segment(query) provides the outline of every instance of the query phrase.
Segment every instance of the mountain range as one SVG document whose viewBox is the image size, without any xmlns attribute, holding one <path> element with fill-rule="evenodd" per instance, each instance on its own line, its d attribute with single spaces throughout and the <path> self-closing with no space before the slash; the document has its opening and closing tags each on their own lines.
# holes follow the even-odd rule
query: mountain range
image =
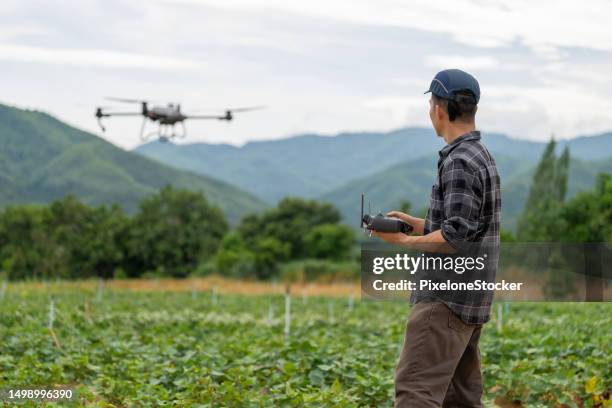
<svg viewBox="0 0 612 408">
<path fill-rule="evenodd" d="M 21 203 L 45 203 L 72 193 L 90 205 L 117 203 L 129 212 L 134 212 L 142 198 L 169 184 L 179 188 L 186 188 L 202 191 L 210 201 L 222 207 L 229 220 L 234 222 L 247 213 L 258 211 L 267 206 L 260 199 L 227 183 L 208 176 L 177 169 L 134 153 L 125 151 L 98 137 L 70 126 L 45 113 L 19 109 L 0 104 L 0 140 L 2 144 L 0 151 L 0 206 Z"/>
<path fill-rule="evenodd" d="M 350 223 L 358 217 L 360 192 L 365 192 L 373 204 L 372 209 L 384 211 L 396 208 L 403 199 L 411 201 L 415 210 L 420 211 L 426 206 L 436 169 L 437 152 L 445 143 L 428 128 L 405 128 L 390 132 L 373 132 L 345 133 L 334 136 L 307 134 L 279 140 L 251 142 L 239 147 L 225 144 L 194 143 L 181 145 L 161 142 L 152 142 L 139 146 L 135 152 L 176 167 L 215 177 L 237 186 L 272 204 L 287 195 L 321 199 L 331 202 L 340 209 L 346 221 Z M 495 157 L 502 177 L 503 215 L 505 227 L 513 228 L 526 200 L 535 167 L 547 143 L 514 139 L 502 134 L 483 132 L 483 141 Z M 570 141 L 558 141 L 558 150 L 568 146 L 572 156 L 569 181 L 569 195 L 592 187 L 597 172 L 612 172 L 612 132 L 598 135 L 578 137 Z"/>
<path fill-rule="evenodd" d="M 252 142 L 240 147 L 224 144 L 193 143 L 180 145 L 166 142 L 153 142 L 140 146 L 132 152 L 125 151 L 94 135 L 72 127 L 43 112 L 19 109 L 0 104 L 0 206 L 21 203 L 45 203 L 71 193 L 91 205 L 117 203 L 129 212 L 134 212 L 142 198 L 166 185 L 202 191 L 211 202 L 221 207 L 234 225 L 245 214 L 260 211 L 286 196 L 298 196 L 328 201 L 339 208 L 346 222 L 354 225 L 359 209 L 359 197 L 362 192 L 366 193 L 374 211 L 385 211 L 396 208 L 404 199 L 413 203 L 413 212 L 422 213 L 426 206 L 436 169 L 437 151 L 445 145 L 429 128 L 405 128 L 390 132 L 345 133 L 334 136 L 308 134 L 277 140 Z M 504 226 L 512 228 L 524 206 L 535 167 L 546 143 L 513 139 L 499 133 L 483 133 L 483 140 L 495 157 L 502 177 L 502 201 Z M 569 195 L 591 188 L 598 172 L 612 172 L 612 132 L 559 142 L 559 148 L 569 146 L 572 157 L 569 179 Z"/>
<path fill-rule="evenodd" d="M 436 156 L 429 157 L 400 163 L 380 172 L 348 183 L 341 187 L 319 197 L 319 199 L 333 203 L 341 212 L 344 218 L 358 225 L 359 213 L 359 196 L 364 192 L 371 205 L 372 212 L 386 211 L 398 208 L 399 204 L 405 200 L 410 201 L 416 213 L 422 215 L 427 205 L 436 171 Z M 499 154 L 496 159 L 502 180 L 502 221 L 505 228 L 514 229 L 527 199 L 531 182 L 535 169 L 534 165 L 524 168 L 519 161 Z M 597 173 L 602 172 L 612 172 L 612 157 L 592 162 L 573 158 L 570 163 L 570 175 L 568 185 L 568 197 L 592 187 Z"/>
</svg>

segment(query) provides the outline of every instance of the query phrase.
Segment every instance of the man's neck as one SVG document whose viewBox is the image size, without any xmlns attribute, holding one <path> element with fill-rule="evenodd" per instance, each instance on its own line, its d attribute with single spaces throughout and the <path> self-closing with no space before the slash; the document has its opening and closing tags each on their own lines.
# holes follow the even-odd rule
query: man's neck
<svg viewBox="0 0 612 408">
<path fill-rule="evenodd" d="M 447 129 L 442 136 L 446 143 L 449 144 L 459 137 L 467 133 L 475 130 L 475 123 L 467 123 L 465 124 L 457 124 L 452 126 Z"/>
</svg>

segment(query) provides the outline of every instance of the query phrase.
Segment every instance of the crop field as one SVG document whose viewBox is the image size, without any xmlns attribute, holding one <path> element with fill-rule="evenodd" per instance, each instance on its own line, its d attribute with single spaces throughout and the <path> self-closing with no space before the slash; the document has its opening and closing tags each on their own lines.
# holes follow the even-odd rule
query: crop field
<svg viewBox="0 0 612 408">
<path fill-rule="evenodd" d="M 294 406 L 331 407 L 386 407 L 392 405 L 394 368 L 402 342 L 409 305 L 398 302 L 363 302 L 339 292 L 336 296 L 304 296 L 296 290 L 290 301 L 290 325 L 286 334 L 285 297 L 281 294 L 244 295 L 216 290 L 148 290 L 119 289 L 109 285 L 104 288 L 93 285 L 72 286 L 29 284 L 10 284 L 2 290 L 0 301 L 0 389 L 39 386 L 70 387 L 76 390 L 75 400 L 62 405 L 114 407 L 141 406 L 214 407 L 290 407 Z M 481 344 L 485 381 L 486 406 L 521 407 L 611 407 L 609 396 L 612 388 L 612 304 L 512 303 L 494 307 L 495 319 L 485 327 Z"/>
</svg>

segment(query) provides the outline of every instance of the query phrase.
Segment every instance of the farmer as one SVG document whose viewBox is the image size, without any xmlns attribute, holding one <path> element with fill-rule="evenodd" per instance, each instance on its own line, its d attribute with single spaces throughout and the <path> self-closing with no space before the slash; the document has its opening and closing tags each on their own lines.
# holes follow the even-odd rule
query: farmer
<svg viewBox="0 0 612 408">
<path fill-rule="evenodd" d="M 374 233 L 380 238 L 390 243 L 403 245 L 421 251 L 456 253 L 470 247 L 497 248 L 499 243 L 501 206 L 500 180 L 494 159 L 482 142 L 480 132 L 476 130 L 475 117 L 480 96 L 479 84 L 472 75 L 457 69 L 440 71 L 430 83 L 429 115 L 436 134 L 444 139 L 446 146 L 439 151 L 438 171 L 432 190 L 426 220 L 393 210 L 387 215 L 399 218 L 413 226 L 416 235 L 409 236 L 402 233 Z M 407 324 L 404 343 L 396 369 L 395 384 L 395 407 L 454 407 L 482 407 L 481 397 L 483 390 L 480 362 L 479 342 L 482 325 L 490 319 L 492 292 L 425 291 L 416 289 L 411 295 L 412 310 Z M 487 266 L 480 276 L 487 281 L 494 281 L 498 258 L 494 255 L 488 258 Z M 440 279 L 439 271 L 420 271 L 420 279 Z M 467 272 L 461 275 L 451 272 L 458 279 L 467 276 Z"/>
</svg>

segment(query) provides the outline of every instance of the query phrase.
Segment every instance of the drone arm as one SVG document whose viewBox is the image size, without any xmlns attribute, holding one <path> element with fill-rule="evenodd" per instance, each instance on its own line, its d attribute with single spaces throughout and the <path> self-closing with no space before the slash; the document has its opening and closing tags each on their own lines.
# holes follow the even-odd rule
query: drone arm
<svg viewBox="0 0 612 408">
<path fill-rule="evenodd" d="M 206 119 L 231 121 L 233 118 L 233 114 L 237 112 L 246 112 L 265 108 L 265 106 L 252 106 L 250 107 L 234 108 L 225 110 L 225 114 L 221 115 L 184 115 L 184 119 Z"/>
<path fill-rule="evenodd" d="M 141 115 L 141 113 L 127 112 L 104 112 L 103 113 L 102 108 L 98 108 L 96 111 L 95 115 L 97 119 L 98 124 L 103 133 L 106 129 L 105 127 L 102 123 L 102 118 L 105 118 L 113 116 L 132 116 Z"/>
<path fill-rule="evenodd" d="M 140 116 L 143 114 L 140 112 L 106 112 L 99 115 L 102 117 L 121 116 Z"/>
<path fill-rule="evenodd" d="M 225 120 L 227 116 L 223 115 L 188 115 L 184 117 L 186 118 L 184 119 L 196 119 L 221 120 Z"/>
</svg>

